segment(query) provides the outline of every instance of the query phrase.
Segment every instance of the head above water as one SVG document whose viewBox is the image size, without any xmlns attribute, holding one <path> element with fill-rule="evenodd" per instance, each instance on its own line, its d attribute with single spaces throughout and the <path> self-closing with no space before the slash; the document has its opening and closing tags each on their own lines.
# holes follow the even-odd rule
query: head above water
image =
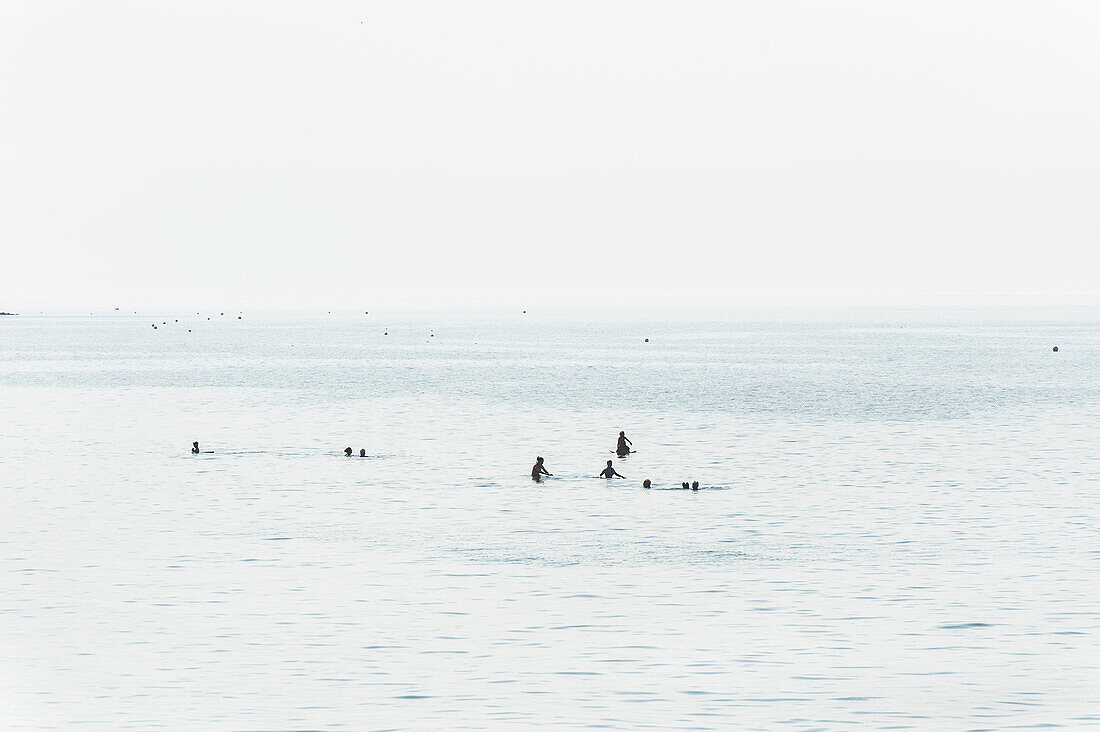
<svg viewBox="0 0 1100 732">
<path fill-rule="evenodd" d="M 607 462 L 607 466 L 610 467 L 612 466 L 612 460 L 608 460 Z"/>
<path fill-rule="evenodd" d="M 366 457 L 366 454 L 365 449 L 361 449 L 359 455 L 361 457 Z"/>
<path fill-rule="evenodd" d="M 692 490 L 699 490 L 699 482 L 697 481 L 693 481 L 691 486 Z"/>
<path fill-rule="evenodd" d="M 344 453 L 347 456 L 351 456 L 353 451 L 351 447 L 350 446 L 345 448 Z"/>
<path fill-rule="evenodd" d="M 651 488 L 651 483 L 650 479 L 645 479 L 643 482 L 643 488 L 647 489 Z"/>
</svg>

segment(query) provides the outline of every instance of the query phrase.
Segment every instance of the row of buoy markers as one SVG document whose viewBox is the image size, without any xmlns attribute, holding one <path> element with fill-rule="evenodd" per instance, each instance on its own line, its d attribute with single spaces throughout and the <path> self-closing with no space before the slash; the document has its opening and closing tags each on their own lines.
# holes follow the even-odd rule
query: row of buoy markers
<svg viewBox="0 0 1100 732">
<path fill-rule="evenodd" d="M 1052 349 L 1053 352 L 1059 352 L 1059 348 L 1056 344 Z M 430 329 L 430 337 L 434 337 L 434 329 Z M 384 330 L 383 336 L 388 336 L 388 328 Z M 644 340 L 645 344 L 650 342 L 650 338 L 645 338 Z M 155 330 L 159 327 L 155 324 L 151 325 Z M 241 321 L 242 316 L 238 314 L 237 319 Z M 364 311 L 364 315 L 369 315 L 369 311 Z M 522 310 L 523 314 L 527 314 L 527 310 Z M 222 311 L 219 315 L 223 316 L 226 314 Z M 207 321 L 211 319 L 210 317 L 207 317 Z M 327 312 L 331 315 L 331 310 Z M 177 318 L 175 322 L 179 322 Z M 162 322 L 162 324 L 166 324 L 166 322 Z M 187 332 L 191 332 L 190 328 Z M 197 316 L 201 313 L 196 313 Z M 119 310 L 116 307 L 115 310 Z M 135 315 L 137 312 L 135 310 Z"/>
<path fill-rule="evenodd" d="M 1054 353 L 1055 352 L 1059 352 L 1059 348 L 1056 344 L 1052 349 Z M 430 329 L 430 337 L 434 337 L 434 329 Z M 388 328 L 384 330 L 383 336 L 388 336 Z M 650 338 L 645 338 L 644 340 L 645 344 L 650 342 Z M 151 325 L 154 329 L 158 329 L 158 327 L 155 323 Z M 242 316 L 238 315 L 236 319 L 241 320 Z M 161 323 L 166 326 L 166 321 Z M 174 322 L 179 323 L 178 318 Z M 207 317 L 207 321 L 211 319 L 210 317 Z M 369 312 L 365 312 L 365 314 L 369 314 Z M 220 315 L 224 315 L 224 313 L 220 313 Z M 187 332 L 191 332 L 190 328 Z M 522 311 L 525 313 L 527 311 Z"/>
</svg>

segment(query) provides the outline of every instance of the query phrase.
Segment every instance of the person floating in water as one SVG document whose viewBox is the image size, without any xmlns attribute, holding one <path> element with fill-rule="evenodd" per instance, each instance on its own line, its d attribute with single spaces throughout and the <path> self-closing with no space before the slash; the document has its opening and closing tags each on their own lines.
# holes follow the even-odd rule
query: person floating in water
<svg viewBox="0 0 1100 732">
<path fill-rule="evenodd" d="M 345 456 L 350 457 L 352 456 L 353 451 L 351 447 L 350 446 L 345 448 L 344 452 Z"/>
<path fill-rule="evenodd" d="M 616 453 L 620 458 L 626 456 L 632 452 L 631 448 L 632 444 L 630 440 L 625 435 L 625 431 L 620 431 L 617 444 Z"/>
<path fill-rule="evenodd" d="M 684 482 L 681 484 L 683 489 L 689 489 L 689 484 L 688 482 Z"/>
<path fill-rule="evenodd" d="M 650 489 L 651 487 L 651 483 L 650 479 L 646 478 L 648 479 L 644 479 L 643 484 L 642 484 L 644 489 Z"/>
<path fill-rule="evenodd" d="M 698 491 L 700 485 L 698 481 L 693 481 L 691 485 L 691 489 L 694 491 Z"/>
<path fill-rule="evenodd" d="M 553 475 L 547 471 L 544 465 L 544 457 L 538 456 L 531 470 L 531 476 L 533 480 L 540 481 L 542 475 L 551 476 Z"/>
<path fill-rule="evenodd" d="M 612 467 L 612 461 L 608 459 L 606 468 L 600 473 L 599 477 L 609 479 L 613 477 L 624 478 L 621 474 L 618 474 L 616 470 Z"/>
<path fill-rule="evenodd" d="M 367 457 L 365 450 L 366 449 L 361 449 L 359 455 L 360 458 L 364 458 Z"/>
<path fill-rule="evenodd" d="M 191 450 L 192 455 L 193 454 L 198 454 L 200 453 L 199 442 L 195 441 Z"/>
</svg>

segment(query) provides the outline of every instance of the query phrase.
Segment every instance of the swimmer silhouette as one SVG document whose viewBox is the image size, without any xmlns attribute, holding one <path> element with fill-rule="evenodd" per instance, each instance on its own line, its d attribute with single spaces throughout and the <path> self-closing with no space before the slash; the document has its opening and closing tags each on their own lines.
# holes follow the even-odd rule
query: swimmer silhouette
<svg viewBox="0 0 1100 732">
<path fill-rule="evenodd" d="M 691 485 L 691 489 L 694 491 L 698 491 L 699 489 L 699 482 L 697 481 L 693 481 Z"/>
<path fill-rule="evenodd" d="M 349 456 L 348 457 L 352 456 L 353 451 L 351 447 L 350 446 L 345 448 L 344 452 L 345 456 Z"/>
<path fill-rule="evenodd" d="M 367 457 L 365 450 L 366 449 L 361 449 L 359 455 L 359 457 L 363 458 Z"/>
<path fill-rule="evenodd" d="M 540 481 L 542 475 L 551 476 L 553 475 L 547 471 L 544 466 L 544 457 L 538 456 L 531 470 L 531 478 L 537 481 Z"/>
<path fill-rule="evenodd" d="M 192 455 L 193 454 L 198 454 L 200 453 L 199 444 L 197 441 L 193 442 L 193 446 L 191 450 Z"/>
<path fill-rule="evenodd" d="M 609 479 L 613 477 L 624 478 L 621 474 L 618 474 L 612 466 L 612 461 L 608 459 L 607 463 L 607 467 L 602 471 L 598 477 L 603 478 Z"/>
<path fill-rule="evenodd" d="M 643 488 L 646 489 L 650 489 L 651 487 L 651 483 L 650 479 L 645 479 L 643 482 Z"/>
<path fill-rule="evenodd" d="M 630 448 L 632 445 L 631 441 L 626 437 L 624 431 L 620 431 L 617 444 L 616 452 L 619 457 L 623 457 L 627 455 L 631 452 Z"/>
<path fill-rule="evenodd" d="M 683 489 L 689 489 L 689 485 L 688 482 L 684 482 L 681 484 Z"/>
</svg>

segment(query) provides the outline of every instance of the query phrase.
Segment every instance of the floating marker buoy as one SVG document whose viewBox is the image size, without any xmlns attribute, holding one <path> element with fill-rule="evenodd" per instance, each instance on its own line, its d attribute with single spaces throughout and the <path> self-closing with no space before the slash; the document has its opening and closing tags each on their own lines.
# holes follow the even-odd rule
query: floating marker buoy
<svg viewBox="0 0 1100 732">
<path fill-rule="evenodd" d="M 242 317 L 240 316 L 238 316 L 238 319 L 242 319 Z"/>
<path fill-rule="evenodd" d="M 188 329 L 189 334 L 191 332 L 193 331 L 190 329 Z"/>
<path fill-rule="evenodd" d="M 1053 352 L 1058 352 L 1059 350 L 1058 346 L 1054 346 L 1053 348 Z"/>
<path fill-rule="evenodd" d="M 646 344 L 647 342 L 648 344 L 649 340 L 647 337 L 645 340 Z"/>
</svg>

